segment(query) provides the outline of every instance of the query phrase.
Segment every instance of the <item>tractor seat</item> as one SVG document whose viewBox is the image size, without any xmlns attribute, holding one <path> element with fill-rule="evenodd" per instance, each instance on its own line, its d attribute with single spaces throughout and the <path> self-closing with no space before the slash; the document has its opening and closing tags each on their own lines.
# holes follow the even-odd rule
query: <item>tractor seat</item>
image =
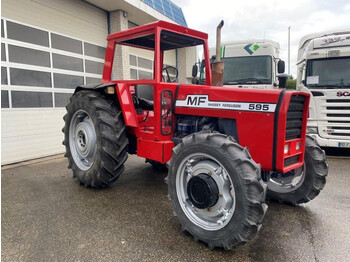
<svg viewBox="0 0 350 262">
<path fill-rule="evenodd" d="M 139 106 L 144 110 L 153 110 L 154 104 L 153 97 L 154 93 L 153 92 L 153 86 L 151 85 L 136 85 L 135 88 L 135 94 L 139 101 Z"/>
</svg>

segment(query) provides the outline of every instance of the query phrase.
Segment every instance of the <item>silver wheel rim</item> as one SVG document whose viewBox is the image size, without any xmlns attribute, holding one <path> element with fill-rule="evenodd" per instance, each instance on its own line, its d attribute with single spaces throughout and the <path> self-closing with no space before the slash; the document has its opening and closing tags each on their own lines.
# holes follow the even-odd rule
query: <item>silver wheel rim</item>
<svg viewBox="0 0 350 262">
<path fill-rule="evenodd" d="M 288 177 L 275 178 L 271 178 L 267 184 L 268 188 L 272 191 L 279 193 L 288 193 L 293 191 L 297 189 L 304 183 L 306 169 L 305 164 L 301 167 L 295 170 L 295 175 Z"/>
<path fill-rule="evenodd" d="M 93 164 L 95 159 L 96 151 L 96 134 L 93 122 L 91 118 L 87 112 L 83 110 L 78 110 L 73 116 L 70 123 L 69 136 L 69 140 L 70 150 L 75 163 L 82 170 L 88 170 Z"/>
<path fill-rule="evenodd" d="M 206 230 L 212 231 L 221 229 L 227 225 L 232 218 L 235 208 L 235 190 L 231 179 L 228 173 L 218 160 L 213 157 L 206 154 L 191 154 L 182 160 L 177 170 L 176 179 L 176 189 L 178 200 L 183 211 L 188 218 L 196 225 Z M 187 185 L 192 176 L 195 176 L 204 173 L 210 175 L 215 181 L 219 190 L 219 197 L 217 202 L 213 207 L 202 209 L 196 208 L 191 202 L 187 193 Z"/>
</svg>

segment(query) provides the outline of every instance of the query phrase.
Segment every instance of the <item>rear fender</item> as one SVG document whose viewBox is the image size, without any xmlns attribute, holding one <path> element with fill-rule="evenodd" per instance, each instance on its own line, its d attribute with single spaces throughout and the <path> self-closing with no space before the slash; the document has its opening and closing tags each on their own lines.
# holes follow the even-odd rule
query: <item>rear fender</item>
<svg viewBox="0 0 350 262">
<path fill-rule="evenodd" d="M 92 83 L 90 84 L 78 86 L 75 90 L 74 94 L 79 91 L 84 90 L 93 90 L 103 92 L 105 91 L 107 87 L 114 86 L 116 90 L 116 92 L 119 102 L 119 104 L 123 113 L 124 119 L 126 126 L 135 127 L 139 126 L 138 125 L 136 113 L 131 96 L 129 89 L 128 89 L 126 84 L 106 83 Z"/>
<path fill-rule="evenodd" d="M 117 85 L 114 83 L 89 83 L 91 84 L 82 85 L 78 86 L 75 90 L 74 94 L 79 91 L 84 90 L 93 90 L 104 91 L 106 87 L 113 86 Z"/>
</svg>

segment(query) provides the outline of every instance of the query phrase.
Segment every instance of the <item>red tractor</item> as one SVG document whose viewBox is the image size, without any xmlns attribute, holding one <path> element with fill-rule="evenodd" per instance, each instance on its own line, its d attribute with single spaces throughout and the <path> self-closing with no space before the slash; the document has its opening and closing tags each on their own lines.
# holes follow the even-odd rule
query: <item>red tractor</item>
<svg viewBox="0 0 350 262">
<path fill-rule="evenodd" d="M 256 90 L 213 86 L 209 55 L 207 34 L 163 21 L 159 21 L 109 35 L 103 74 L 102 83 L 78 86 L 70 100 L 65 117 L 64 140 L 69 166 L 78 180 L 87 187 L 103 188 L 116 181 L 123 171 L 129 153 L 145 158 L 154 166 L 167 164 L 169 197 L 184 231 L 191 233 L 196 241 L 200 240 L 208 244 L 209 248 L 220 247 L 227 249 L 246 243 L 254 237 L 259 230 L 267 208 L 264 197 L 294 205 L 307 202 L 316 197 L 325 185 L 328 169 L 324 153 L 312 138 L 306 135 L 309 100 L 309 95 L 302 92 L 279 90 Z M 204 51 L 206 85 L 182 84 L 177 83 L 177 68 L 164 65 L 165 52 L 192 46 L 202 46 Z M 119 62 L 114 60 L 116 48 L 123 45 L 146 50 L 154 54 L 153 78 L 136 80 L 114 80 L 114 75 Z"/>
</svg>

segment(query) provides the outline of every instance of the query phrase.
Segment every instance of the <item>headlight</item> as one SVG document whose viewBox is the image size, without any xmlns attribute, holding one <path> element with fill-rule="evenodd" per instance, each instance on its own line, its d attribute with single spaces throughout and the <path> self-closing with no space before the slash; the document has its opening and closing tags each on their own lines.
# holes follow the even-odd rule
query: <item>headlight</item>
<svg viewBox="0 0 350 262">
<path fill-rule="evenodd" d="M 299 140 L 296 144 L 296 150 L 297 152 L 300 148 L 300 144 Z"/>
<path fill-rule="evenodd" d="M 307 127 L 307 133 L 310 134 L 317 134 L 318 132 L 318 131 L 317 127 Z"/>
<path fill-rule="evenodd" d="M 287 154 L 289 151 L 289 146 L 287 143 L 284 147 L 284 154 Z"/>
</svg>

